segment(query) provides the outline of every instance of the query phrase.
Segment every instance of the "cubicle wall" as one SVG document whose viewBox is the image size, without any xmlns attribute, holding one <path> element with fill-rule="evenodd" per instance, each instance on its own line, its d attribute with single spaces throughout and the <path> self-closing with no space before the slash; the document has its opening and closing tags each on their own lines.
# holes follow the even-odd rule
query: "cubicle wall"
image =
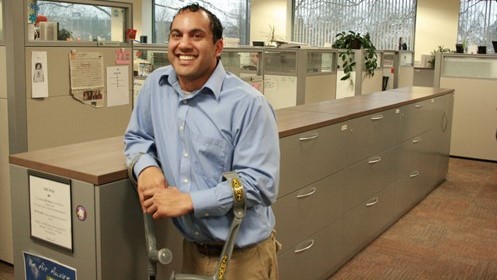
<svg viewBox="0 0 497 280">
<path fill-rule="evenodd" d="M 487 160 L 497 161 L 497 72 L 497 55 L 444 54 L 438 54 L 436 58 L 435 79 L 435 86 L 455 88 L 454 112 L 450 153 L 453 156 L 457 156 Z"/>
<path fill-rule="evenodd" d="M 9 154 L 58 146 L 113 136 L 122 135 L 131 114 L 132 68 L 131 44 L 126 39 L 126 31 L 132 27 L 132 0 L 107 1 L 59 0 L 41 1 L 24 0 L 8 1 L 0 0 L 0 15 L 5 12 L 5 21 L 0 17 L 0 223 L 3 229 L 0 235 L 0 260 L 13 263 L 12 242 L 12 224 L 10 199 L 11 190 L 17 186 L 11 186 L 7 163 Z M 97 103 L 77 101 L 71 93 L 69 54 L 71 50 L 80 53 L 88 52 L 101 54 L 103 81 L 100 85 L 102 96 Z M 97 32 L 84 24 L 73 24 L 75 15 L 81 16 L 78 20 L 83 20 L 83 15 L 72 10 L 76 5 L 105 6 L 106 10 L 99 6 L 94 10 L 107 14 L 106 23 L 98 26 L 98 32 L 109 32 L 102 36 L 82 36 L 86 31 Z M 119 88 L 126 88 L 118 91 L 124 101 L 110 108 L 105 95 L 109 90 L 109 84 L 117 81 L 108 82 L 107 67 L 120 65 L 129 71 L 119 83 Z M 55 6 L 59 9 L 69 9 L 64 13 L 55 12 L 51 7 L 45 15 L 52 26 L 58 26 L 52 34 L 43 34 L 43 29 L 35 30 L 35 22 L 40 14 L 42 4 Z M 73 37 L 68 38 L 59 37 L 64 29 L 72 32 Z M 42 63 L 42 70 L 36 72 L 36 85 L 34 81 L 36 62 Z M 91 19 L 101 19 L 92 13 Z M 41 59 L 33 61 L 33 55 Z M 129 52 L 129 58 L 122 56 Z"/>
<path fill-rule="evenodd" d="M 414 53 L 411 51 L 398 51 L 397 54 L 395 64 L 396 65 L 395 69 L 395 73 L 394 88 L 410 87 L 413 86 L 414 78 Z"/>
<path fill-rule="evenodd" d="M 232 73 L 240 78 L 262 93 L 264 93 L 264 71 L 263 60 L 264 48 L 258 47 L 240 47 L 236 48 L 224 48 L 221 57 L 225 70 Z"/>
<path fill-rule="evenodd" d="M 129 65 L 122 65 L 128 72 L 125 80 L 120 82 L 128 84 L 121 88 L 126 90 L 126 97 L 125 104 L 109 107 L 108 96 L 109 92 L 103 92 L 101 107 L 94 106 L 74 98 L 71 93 L 69 56 L 71 52 L 82 53 L 97 53 L 103 56 L 104 75 L 105 89 L 109 88 L 110 77 L 107 76 L 106 70 L 111 66 L 116 66 L 116 52 L 122 48 L 108 47 L 26 47 L 26 86 L 28 150 L 33 150 L 110 137 L 123 134 L 130 117 L 132 106 L 131 99 L 132 83 L 132 70 Z M 32 52 L 46 52 L 47 59 L 48 89 L 48 98 L 32 98 Z M 127 52 L 131 53 L 131 48 L 123 48 Z"/>
<path fill-rule="evenodd" d="M 264 53 L 264 94 L 274 108 L 278 109 L 327 100 L 336 99 L 337 89 L 336 51 L 329 48 L 298 48 L 294 49 L 276 48 L 267 48 Z"/>
<path fill-rule="evenodd" d="M 136 103 L 136 100 L 145 80 L 150 73 L 158 68 L 165 66 L 170 64 L 167 55 L 167 45 L 161 44 L 147 44 L 137 43 L 133 45 L 133 65 L 132 69 L 133 75 L 133 95 L 132 99 L 133 107 Z"/>
<path fill-rule="evenodd" d="M 353 50 L 353 61 L 355 62 L 354 71 L 350 73 L 350 78 L 345 80 L 341 80 L 344 75 L 341 65 L 342 61 L 339 57 L 338 61 L 338 65 L 336 81 L 336 99 L 377 92 L 382 90 L 383 62 L 383 52 L 377 51 L 378 67 L 374 72 L 374 75 L 367 75 L 364 69 L 364 50 Z"/>
<path fill-rule="evenodd" d="M 10 184 L 8 172 L 9 172 L 8 158 L 9 152 L 9 141 L 8 118 L 7 82 L 6 73 L 6 47 L 0 44 L 0 224 L 5 225 L 9 228 L 12 222 L 11 215 Z M 10 261 L 13 258 L 12 245 L 12 232 L 9 230 L 3 230 L 0 236 L 0 247 L 5 249 L 0 251 L 0 260 Z"/>
<path fill-rule="evenodd" d="M 414 53 L 411 51 L 395 51 L 392 50 L 388 51 L 384 51 L 383 68 L 383 77 L 388 77 L 388 81 L 387 81 L 384 89 L 387 90 L 395 88 L 409 87 L 413 86 L 414 82 Z"/>
</svg>

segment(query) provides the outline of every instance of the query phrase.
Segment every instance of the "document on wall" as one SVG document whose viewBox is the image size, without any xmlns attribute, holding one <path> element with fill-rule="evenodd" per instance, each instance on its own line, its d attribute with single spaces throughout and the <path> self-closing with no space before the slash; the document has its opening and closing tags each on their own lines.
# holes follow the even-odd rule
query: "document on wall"
<svg viewBox="0 0 497 280">
<path fill-rule="evenodd" d="M 102 107 L 104 104 L 105 87 L 104 86 L 104 62 L 102 53 L 98 52 L 79 52 L 74 50 L 69 53 L 70 74 L 71 92 L 74 98 L 86 104 L 96 107 Z"/>
<path fill-rule="evenodd" d="M 129 97 L 130 93 L 129 84 L 129 66 L 114 66 L 110 67 L 107 67 L 107 107 L 125 105 L 129 104 Z"/>
<path fill-rule="evenodd" d="M 32 51 L 32 67 L 31 65 L 32 72 L 32 79 L 31 77 L 32 85 L 32 98 L 44 98 L 48 97 L 48 74 L 47 55 L 47 51 Z"/>
</svg>

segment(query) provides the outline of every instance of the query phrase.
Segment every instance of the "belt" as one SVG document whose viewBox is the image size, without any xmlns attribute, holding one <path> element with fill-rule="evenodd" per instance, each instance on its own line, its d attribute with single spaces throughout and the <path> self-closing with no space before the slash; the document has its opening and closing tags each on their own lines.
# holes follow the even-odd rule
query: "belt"
<svg viewBox="0 0 497 280">
<path fill-rule="evenodd" d="M 221 255 L 223 248 L 224 244 L 222 243 L 217 244 L 215 243 L 201 243 L 193 242 L 193 243 L 200 254 L 208 256 L 215 256 L 217 257 Z M 235 251 L 239 248 L 234 247 L 234 251 Z"/>
<path fill-rule="evenodd" d="M 207 256 L 212 256 L 219 257 L 221 254 L 223 249 L 224 243 L 202 243 L 191 241 L 190 241 L 196 248 L 200 254 Z M 273 235 L 271 233 L 270 237 L 267 238 L 257 243 L 246 246 L 241 248 L 237 246 L 233 247 L 233 252 L 236 252 L 242 250 L 251 248 L 256 246 L 264 242 L 269 240 Z"/>
</svg>

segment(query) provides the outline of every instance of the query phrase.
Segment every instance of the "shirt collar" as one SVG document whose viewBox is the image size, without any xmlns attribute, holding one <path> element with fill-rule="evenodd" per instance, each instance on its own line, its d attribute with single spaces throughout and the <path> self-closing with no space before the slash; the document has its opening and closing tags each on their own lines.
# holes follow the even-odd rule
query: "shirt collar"
<svg viewBox="0 0 497 280">
<path fill-rule="evenodd" d="M 207 81 L 201 89 L 196 92 L 212 93 L 216 99 L 218 99 L 221 91 L 224 79 L 226 76 L 226 72 L 222 63 L 220 59 L 218 64 L 213 72 Z M 163 86 L 167 84 L 173 87 L 178 91 L 181 91 L 177 77 L 173 67 L 172 66 L 168 66 L 163 75 L 159 79 L 159 85 Z"/>
</svg>

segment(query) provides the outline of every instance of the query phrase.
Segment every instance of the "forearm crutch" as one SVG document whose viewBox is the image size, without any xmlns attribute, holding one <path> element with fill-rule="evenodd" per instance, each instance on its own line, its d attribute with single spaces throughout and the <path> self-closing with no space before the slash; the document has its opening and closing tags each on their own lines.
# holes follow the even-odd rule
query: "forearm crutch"
<svg viewBox="0 0 497 280">
<path fill-rule="evenodd" d="M 246 199 L 244 190 L 240 180 L 235 172 L 229 172 L 223 174 L 224 177 L 229 183 L 232 188 L 234 201 L 233 208 L 234 218 L 232 222 L 228 237 L 223 247 L 222 252 L 219 258 L 216 270 L 212 276 L 205 276 L 189 274 L 175 274 L 174 271 L 171 275 L 170 280 L 226 280 L 228 266 L 234 247 L 237 235 L 242 221 L 245 215 L 246 205 Z"/>
<path fill-rule="evenodd" d="M 143 213 L 144 224 L 146 245 L 148 261 L 147 274 L 149 280 L 154 280 L 157 273 L 156 263 L 158 262 L 162 264 L 169 264 L 172 260 L 172 253 L 169 249 L 165 248 L 158 250 L 157 247 L 154 222 L 152 216 L 146 213 Z M 137 188 L 137 183 L 132 173 L 134 165 L 139 157 L 138 157 L 134 160 L 133 160 L 128 169 L 128 173 L 129 179 L 136 190 Z"/>
</svg>

